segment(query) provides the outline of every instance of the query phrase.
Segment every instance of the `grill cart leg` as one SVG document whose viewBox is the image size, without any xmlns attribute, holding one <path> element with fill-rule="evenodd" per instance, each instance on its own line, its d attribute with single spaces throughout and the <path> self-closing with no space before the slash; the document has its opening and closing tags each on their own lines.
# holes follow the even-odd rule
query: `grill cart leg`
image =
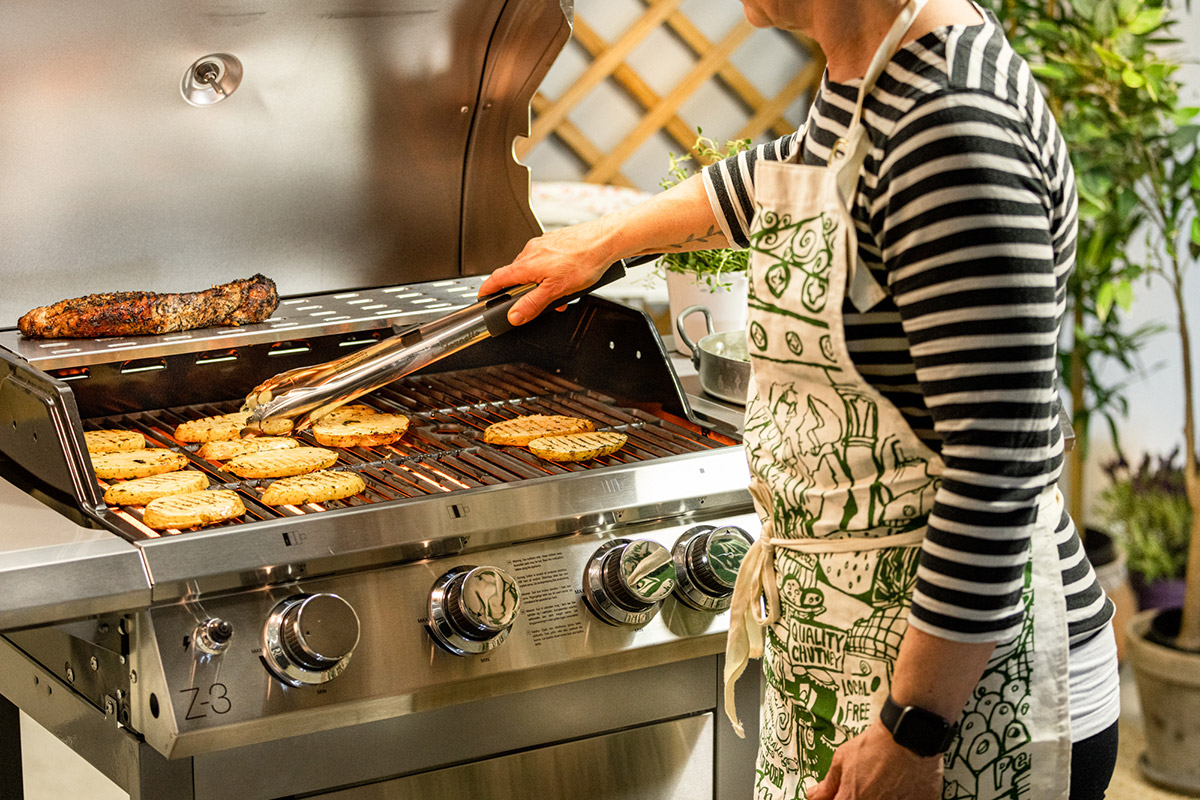
<svg viewBox="0 0 1200 800">
<path fill-rule="evenodd" d="M 24 800 L 23 783 L 20 717 L 19 709 L 4 696 L 0 694 L 0 797 L 9 800 Z"/>
</svg>

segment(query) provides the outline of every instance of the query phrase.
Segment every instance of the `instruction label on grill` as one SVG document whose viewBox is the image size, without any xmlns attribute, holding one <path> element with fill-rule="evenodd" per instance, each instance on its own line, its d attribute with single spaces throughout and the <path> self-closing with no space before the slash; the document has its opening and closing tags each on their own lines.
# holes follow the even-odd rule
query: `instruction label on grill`
<svg viewBox="0 0 1200 800">
<path fill-rule="evenodd" d="M 571 573 L 564 565 L 565 557 L 557 552 L 516 559 L 511 562 L 514 575 L 520 585 L 522 609 L 528 623 L 533 642 L 537 647 L 546 641 L 584 633 L 582 606 L 575 593 L 575 582 Z"/>
</svg>

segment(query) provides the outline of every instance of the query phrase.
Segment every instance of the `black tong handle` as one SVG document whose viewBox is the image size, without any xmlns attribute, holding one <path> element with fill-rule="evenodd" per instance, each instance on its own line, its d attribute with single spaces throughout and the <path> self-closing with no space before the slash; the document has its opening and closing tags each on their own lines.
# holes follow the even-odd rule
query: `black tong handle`
<svg viewBox="0 0 1200 800">
<path fill-rule="evenodd" d="M 522 286 L 510 287 L 484 298 L 487 305 L 482 315 L 490 335 L 494 337 L 512 330 L 515 326 L 508 322 L 507 315 L 513 304 L 522 296 L 534 288 L 536 284 L 527 284 Z M 596 282 L 584 289 L 554 301 L 553 306 L 558 307 L 578 299 L 601 287 L 623 278 L 629 268 L 653 261 L 660 258 L 661 254 L 646 254 L 620 260 L 612 264 Z"/>
</svg>

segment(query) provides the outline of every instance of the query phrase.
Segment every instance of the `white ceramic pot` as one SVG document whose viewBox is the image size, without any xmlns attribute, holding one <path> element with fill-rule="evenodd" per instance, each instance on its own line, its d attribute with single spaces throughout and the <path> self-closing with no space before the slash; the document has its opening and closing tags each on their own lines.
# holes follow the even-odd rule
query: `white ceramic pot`
<svg viewBox="0 0 1200 800">
<path fill-rule="evenodd" d="M 745 330 L 747 321 L 747 277 L 745 272 L 722 274 L 720 283 L 729 284 L 729 288 L 718 288 L 710 290 L 707 283 L 693 275 L 669 271 L 665 272 L 668 293 L 670 320 L 677 320 L 681 312 L 690 306 L 699 305 L 708 308 L 711 316 L 714 332 Z M 709 334 L 704 317 L 694 313 L 685 320 L 683 328 L 693 342 L 697 342 Z M 690 357 L 692 353 L 679 336 L 674 336 L 676 351 Z"/>
</svg>

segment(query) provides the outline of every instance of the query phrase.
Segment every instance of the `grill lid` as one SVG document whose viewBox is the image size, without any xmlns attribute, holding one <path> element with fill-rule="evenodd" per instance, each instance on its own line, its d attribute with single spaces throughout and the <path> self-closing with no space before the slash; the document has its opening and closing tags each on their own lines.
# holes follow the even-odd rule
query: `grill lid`
<svg viewBox="0 0 1200 800">
<path fill-rule="evenodd" d="M 540 229 L 529 205 L 529 173 L 513 159 L 513 138 L 528 134 L 530 97 L 569 35 L 570 0 L 344 0 L 320 5 L 296 0 L 266 0 L 247 12 L 225 3 L 164 0 L 150 14 L 139 0 L 112 0 L 83 4 L 61 0 L 15 0 L 0 11 L 0 141 L 0 264 L 9 286 L 0 301 L 0 326 L 11 326 L 24 311 L 71 296 L 119 290 L 192 291 L 258 271 L 274 279 L 284 297 L 404 284 L 485 273 L 516 253 Z"/>
</svg>

